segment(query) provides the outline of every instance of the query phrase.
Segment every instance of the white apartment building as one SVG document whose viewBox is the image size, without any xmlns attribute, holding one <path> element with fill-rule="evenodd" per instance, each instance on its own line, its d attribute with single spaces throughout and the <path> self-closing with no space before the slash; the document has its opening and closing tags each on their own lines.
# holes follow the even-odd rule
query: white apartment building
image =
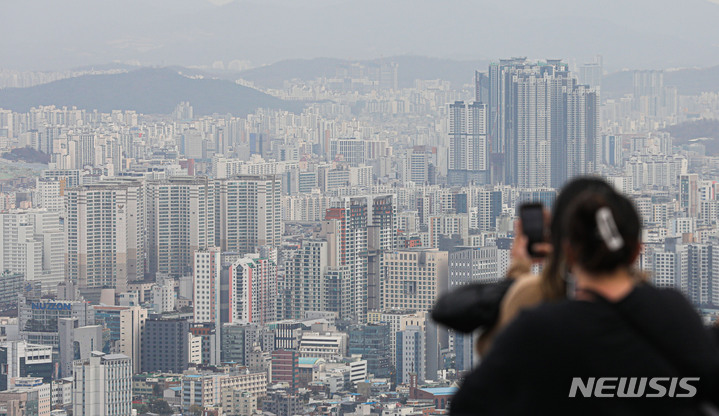
<svg viewBox="0 0 719 416">
<path fill-rule="evenodd" d="M 196 251 L 194 255 L 193 289 L 194 309 L 194 322 L 200 323 L 207 322 L 219 323 L 220 319 L 220 286 L 221 256 L 219 248 L 214 247 L 206 250 Z"/>
<path fill-rule="evenodd" d="M 233 178 L 216 181 L 219 205 L 217 206 L 219 223 L 215 224 L 220 245 L 223 252 L 227 251 L 236 252 L 242 254 L 254 252 L 261 246 L 278 246 L 281 242 L 282 227 L 281 222 L 281 182 L 278 176 L 238 176 Z"/>
<path fill-rule="evenodd" d="M 73 416 L 95 416 L 99 415 L 114 416 L 132 416 L 132 363 L 130 358 L 122 354 L 106 354 L 94 351 L 89 359 L 75 361 L 74 365 L 73 398 Z"/>
<path fill-rule="evenodd" d="M 68 245 L 67 250 L 67 277 L 82 289 L 116 288 L 118 292 L 126 292 L 128 281 L 142 280 L 145 270 L 145 240 L 146 233 L 145 210 L 145 194 L 143 182 L 132 179 L 115 179 L 70 189 L 66 192 L 68 213 L 66 223 Z"/>
<path fill-rule="evenodd" d="M 459 235 L 466 244 L 469 236 L 469 216 L 466 214 L 444 214 L 442 215 L 429 217 L 429 235 L 430 243 L 432 248 L 439 248 L 439 236 L 446 236 Z"/>
<path fill-rule="evenodd" d="M 65 275 L 64 265 L 65 247 L 65 236 L 60 221 L 58 213 L 45 210 L 31 209 L 33 210 L 17 210 L 0 214 L 0 269 L 23 274 L 26 280 L 30 282 L 41 281 L 44 291 L 50 291 L 55 289 L 58 283 L 64 281 Z"/>
<path fill-rule="evenodd" d="M 151 290 L 153 307 L 153 312 L 158 313 L 170 312 L 175 310 L 175 302 L 176 298 L 174 280 L 166 278 L 159 284 L 153 285 Z"/>
<path fill-rule="evenodd" d="M 275 262 L 268 258 L 264 258 L 257 254 L 249 254 L 234 262 L 229 268 L 230 290 L 229 302 L 230 310 L 229 322 L 252 323 L 264 324 L 275 320 L 276 316 L 277 270 Z"/>
<path fill-rule="evenodd" d="M 147 186 L 148 264 L 150 273 L 162 273 L 174 277 L 191 274 L 195 251 L 215 245 L 215 185 L 210 179 L 198 177 L 174 177 L 166 180 L 149 182 Z"/>
<path fill-rule="evenodd" d="M 37 178 L 34 199 L 36 206 L 40 208 L 43 208 L 50 212 L 64 213 L 65 209 L 64 193 L 65 189 L 65 184 L 63 180 L 48 178 Z"/>
</svg>

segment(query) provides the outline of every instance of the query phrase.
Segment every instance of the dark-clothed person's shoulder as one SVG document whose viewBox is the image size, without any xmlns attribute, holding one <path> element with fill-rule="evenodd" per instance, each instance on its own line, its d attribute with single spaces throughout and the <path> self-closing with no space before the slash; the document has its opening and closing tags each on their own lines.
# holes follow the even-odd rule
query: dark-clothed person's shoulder
<svg viewBox="0 0 719 416">
<path fill-rule="evenodd" d="M 469 375 L 453 400 L 451 414 L 456 415 L 567 414 L 696 414 L 699 401 L 714 401 L 719 373 L 719 351 L 688 301 L 679 292 L 642 285 L 637 287 L 623 299 L 613 305 L 606 302 L 566 301 L 542 305 L 524 312 L 499 335 L 493 348 L 478 368 Z M 578 378 L 586 385 L 591 378 L 597 379 L 605 377 L 615 390 L 621 379 L 625 377 L 625 388 L 635 377 L 636 388 L 640 386 L 642 377 L 647 378 L 644 389 L 652 377 L 699 377 L 697 398 L 606 398 L 584 397 L 575 389 L 575 397 L 569 397 L 574 380 Z"/>
</svg>

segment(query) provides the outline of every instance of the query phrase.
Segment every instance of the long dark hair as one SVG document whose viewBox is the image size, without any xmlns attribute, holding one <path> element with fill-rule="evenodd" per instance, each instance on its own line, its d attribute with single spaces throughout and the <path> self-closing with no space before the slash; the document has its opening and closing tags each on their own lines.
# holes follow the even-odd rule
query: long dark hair
<svg viewBox="0 0 719 416">
<path fill-rule="evenodd" d="M 566 298 L 566 278 L 567 270 L 566 263 L 562 248 L 564 228 L 563 220 L 567 215 L 570 208 L 575 199 L 585 193 L 591 193 L 599 195 L 613 195 L 617 193 L 612 186 L 601 178 L 592 176 L 582 176 L 574 179 L 567 183 L 561 190 L 554 203 L 551 220 L 549 241 L 552 245 L 553 249 L 543 270 L 540 281 L 540 289 L 545 300 L 557 300 Z"/>
<path fill-rule="evenodd" d="M 639 249 L 641 230 L 641 220 L 634 206 L 630 200 L 620 194 L 604 195 L 584 191 L 572 204 L 567 215 L 563 220 L 565 222 L 564 245 L 565 256 L 569 255 L 570 259 L 588 272 L 601 275 L 610 273 L 621 268 L 630 269 Z"/>
</svg>

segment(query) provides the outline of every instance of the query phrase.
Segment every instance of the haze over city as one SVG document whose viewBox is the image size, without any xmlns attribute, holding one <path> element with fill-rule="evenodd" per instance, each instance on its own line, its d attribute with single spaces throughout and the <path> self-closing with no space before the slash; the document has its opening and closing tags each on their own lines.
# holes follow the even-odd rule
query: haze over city
<svg viewBox="0 0 719 416">
<path fill-rule="evenodd" d="M 464 60 L 493 60 L 500 56 L 527 56 L 541 58 L 568 57 L 585 60 L 602 53 L 609 71 L 625 68 L 650 69 L 717 65 L 719 30 L 715 23 L 719 15 L 719 4 L 705 0 L 678 0 L 590 1 L 553 0 L 538 2 L 512 0 L 499 2 L 466 0 L 447 2 L 432 0 L 367 1 L 323 0 L 300 2 L 285 0 L 256 1 L 240 0 L 211 3 L 206 0 L 167 0 L 114 2 L 85 0 L 69 2 L 7 0 L 3 5 L 4 12 L 0 18 L 0 58 L 5 69 L 54 70 L 117 62 L 159 65 L 207 66 L 216 61 L 248 60 L 255 67 L 287 59 L 325 57 L 368 59 L 399 55 L 417 55 Z"/>
<path fill-rule="evenodd" d="M 719 409 L 719 103 L 719 0 L 504 0 L 310 0 L 4 0 L 0 9 L 0 415 L 387 416 L 546 414 L 694 414 Z"/>
</svg>

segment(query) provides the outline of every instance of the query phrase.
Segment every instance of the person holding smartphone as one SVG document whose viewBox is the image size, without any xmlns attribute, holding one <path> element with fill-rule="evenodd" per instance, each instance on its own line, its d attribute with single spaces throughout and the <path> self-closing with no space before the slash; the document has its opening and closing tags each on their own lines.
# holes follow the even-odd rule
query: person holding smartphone
<svg viewBox="0 0 719 416">
<path fill-rule="evenodd" d="M 564 268 L 571 273 L 575 286 L 573 299 L 551 302 L 523 311 L 497 337 L 495 344 L 477 369 L 467 377 L 450 405 L 452 415 L 655 414 L 687 415 L 716 414 L 719 398 L 719 349 L 690 303 L 677 290 L 658 289 L 636 278 L 633 265 L 641 249 L 641 222 L 632 202 L 617 193 L 585 192 L 574 199 L 563 216 L 553 218 L 561 223 L 553 253 L 560 253 Z"/>
<path fill-rule="evenodd" d="M 477 340 L 476 347 L 479 354 L 483 356 L 488 353 L 497 334 L 513 320 L 520 311 L 547 301 L 558 301 L 567 297 L 566 276 L 567 272 L 562 252 L 552 249 L 560 243 L 559 219 L 563 218 L 574 199 L 583 192 L 590 191 L 599 194 L 611 194 L 616 192 L 613 187 L 601 178 L 588 176 L 575 178 L 564 186 L 556 198 L 551 216 L 540 204 L 533 204 L 520 207 L 520 218 L 515 224 L 514 240 L 511 250 L 511 262 L 506 275 L 508 279 L 514 279 L 515 283 L 509 288 L 500 305 L 500 313 L 496 324 L 489 330 L 482 333 Z M 541 274 L 531 274 L 532 263 L 543 262 L 544 266 Z"/>
</svg>

